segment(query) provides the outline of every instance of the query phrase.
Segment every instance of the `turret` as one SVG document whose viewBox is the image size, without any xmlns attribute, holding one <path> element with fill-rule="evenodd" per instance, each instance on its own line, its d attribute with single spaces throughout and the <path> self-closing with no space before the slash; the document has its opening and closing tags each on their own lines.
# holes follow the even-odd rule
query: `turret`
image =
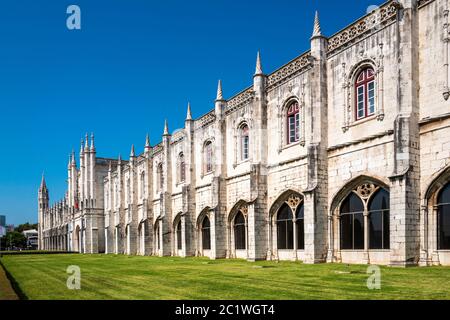
<svg viewBox="0 0 450 320">
<path fill-rule="evenodd" d="M 38 234 L 38 242 L 39 240 L 38 246 L 40 250 L 44 249 L 43 234 L 44 226 L 45 220 L 46 222 L 45 214 L 49 207 L 49 193 L 48 189 L 46 185 L 44 174 L 42 174 L 42 177 L 40 186 L 38 192 L 38 213 L 39 217 Z"/>
<path fill-rule="evenodd" d="M 84 186 L 84 166 L 85 168 L 84 161 L 84 151 L 83 146 L 84 142 L 82 138 L 81 140 L 80 145 L 79 159 L 80 163 L 80 176 L 79 180 L 80 192 L 80 197 L 79 201 L 82 201 L 84 198 L 85 191 Z"/>
<path fill-rule="evenodd" d="M 94 135 L 92 132 L 91 136 L 90 157 L 89 176 L 89 180 L 90 196 L 91 202 L 94 207 L 96 206 L 95 200 L 96 200 L 95 176 L 96 153 L 94 138 Z"/>
</svg>

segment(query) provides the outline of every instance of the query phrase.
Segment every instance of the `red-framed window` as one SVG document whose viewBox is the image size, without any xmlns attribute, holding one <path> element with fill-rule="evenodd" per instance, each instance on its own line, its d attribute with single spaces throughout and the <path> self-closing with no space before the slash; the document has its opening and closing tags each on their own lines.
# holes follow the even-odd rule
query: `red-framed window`
<svg viewBox="0 0 450 320">
<path fill-rule="evenodd" d="M 295 142 L 299 141 L 300 123 L 300 119 L 299 106 L 298 102 L 295 101 L 290 104 L 287 110 L 287 144 L 295 143 Z"/>
<path fill-rule="evenodd" d="M 358 75 L 355 82 L 355 119 L 360 120 L 372 115 L 375 113 L 375 74 L 373 68 L 369 67 L 362 70 Z"/>
<path fill-rule="evenodd" d="M 243 124 L 240 129 L 241 137 L 241 160 L 245 160 L 249 159 L 249 128 L 247 124 Z"/>
</svg>

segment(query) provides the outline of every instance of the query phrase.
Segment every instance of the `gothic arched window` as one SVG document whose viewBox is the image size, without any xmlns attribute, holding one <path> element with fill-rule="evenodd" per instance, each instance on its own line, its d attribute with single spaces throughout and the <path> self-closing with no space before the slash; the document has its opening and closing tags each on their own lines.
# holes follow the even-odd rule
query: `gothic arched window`
<svg viewBox="0 0 450 320">
<path fill-rule="evenodd" d="M 356 194 L 352 192 L 343 202 L 340 209 L 340 222 L 341 244 L 341 249 L 349 249 L 353 250 L 358 249 L 364 249 L 364 205 L 362 201 Z"/>
<path fill-rule="evenodd" d="M 369 219 L 369 249 L 390 249 L 390 239 L 389 216 L 389 210 L 390 206 L 389 197 L 389 193 L 383 189 L 379 189 L 370 201 L 368 209 Z"/>
<path fill-rule="evenodd" d="M 160 193 L 163 189 L 164 182 L 163 171 L 163 167 L 162 163 L 160 163 L 157 168 L 157 189 Z"/>
<path fill-rule="evenodd" d="M 210 226 L 210 221 L 208 217 L 206 215 L 205 218 L 203 220 L 201 230 L 202 228 L 202 247 L 204 250 L 208 250 L 211 249 L 211 245 Z"/>
<path fill-rule="evenodd" d="M 297 245 L 297 249 L 302 250 L 304 250 L 304 207 L 303 202 L 297 207 L 296 212 L 296 223 Z"/>
<path fill-rule="evenodd" d="M 365 118 L 374 114 L 375 112 L 375 75 L 374 71 L 372 67 L 368 67 L 358 72 L 355 82 L 355 119 L 358 120 Z"/>
<path fill-rule="evenodd" d="M 127 200 L 127 204 L 130 204 L 131 202 L 131 191 L 130 178 L 127 178 L 126 183 L 126 190 Z"/>
<path fill-rule="evenodd" d="M 246 249 L 246 233 L 245 220 L 244 216 L 241 211 L 239 211 L 236 216 L 234 220 L 234 233 L 235 249 L 239 250 L 242 249 Z"/>
<path fill-rule="evenodd" d="M 207 141 L 204 147 L 204 167 L 205 173 L 209 173 L 212 172 L 213 168 L 213 152 L 212 143 L 211 141 Z"/>
<path fill-rule="evenodd" d="M 177 239 L 177 246 L 178 250 L 181 250 L 182 248 L 182 227 L 181 218 L 177 225 L 176 233 Z"/>
<path fill-rule="evenodd" d="M 140 176 L 140 185 L 141 199 L 144 199 L 145 197 L 146 190 L 145 189 L 145 172 L 142 172 Z"/>
<path fill-rule="evenodd" d="M 278 249 L 293 249 L 293 220 L 292 211 L 290 207 L 285 203 L 280 207 L 277 216 L 277 239 Z"/>
<path fill-rule="evenodd" d="M 186 177 L 185 159 L 183 153 L 180 153 L 178 159 L 178 181 L 181 183 L 185 181 Z"/>
<path fill-rule="evenodd" d="M 249 128 L 247 124 L 243 124 L 240 128 L 240 146 L 241 156 L 241 160 L 245 160 L 249 159 Z"/>
<path fill-rule="evenodd" d="M 295 143 L 295 142 L 299 141 L 300 137 L 300 121 L 299 104 L 296 100 L 288 106 L 287 111 L 287 144 Z"/>
<path fill-rule="evenodd" d="M 438 199 L 438 205 L 437 203 L 438 208 L 437 212 L 438 216 L 438 250 L 450 250 L 450 183 L 446 183 L 448 184 L 443 188 L 439 194 Z"/>
</svg>

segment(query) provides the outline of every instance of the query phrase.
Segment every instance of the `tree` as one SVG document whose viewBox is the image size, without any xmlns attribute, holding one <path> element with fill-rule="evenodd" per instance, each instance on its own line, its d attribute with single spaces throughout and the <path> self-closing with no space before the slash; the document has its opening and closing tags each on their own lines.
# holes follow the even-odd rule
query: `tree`
<svg viewBox="0 0 450 320">
<path fill-rule="evenodd" d="M 26 224 L 22 224 L 15 228 L 15 231 L 20 232 L 20 233 L 27 230 L 37 229 L 38 228 L 37 224 L 31 224 L 28 222 L 24 223 Z"/>
<path fill-rule="evenodd" d="M 7 232 L 5 236 L 0 239 L 1 243 L 1 247 L 3 251 L 6 248 L 16 247 L 21 248 L 26 248 L 27 241 L 26 237 L 20 232 L 15 231 L 11 232 Z"/>
</svg>

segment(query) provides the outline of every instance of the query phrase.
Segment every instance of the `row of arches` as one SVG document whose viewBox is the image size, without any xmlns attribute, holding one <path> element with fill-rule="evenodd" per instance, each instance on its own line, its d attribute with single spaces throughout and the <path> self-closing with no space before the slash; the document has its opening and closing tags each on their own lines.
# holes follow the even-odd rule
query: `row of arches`
<svg viewBox="0 0 450 320">
<path fill-rule="evenodd" d="M 389 250 L 391 234 L 390 221 L 390 193 L 387 187 L 373 182 L 368 182 L 359 185 L 348 192 L 346 196 L 339 204 L 335 211 L 338 246 L 338 250 Z M 276 243 L 275 247 L 279 250 L 305 250 L 305 208 L 304 199 L 301 194 L 292 191 L 289 195 L 274 212 L 271 218 L 271 222 L 274 228 Z M 438 194 L 436 207 L 438 219 L 436 227 L 438 231 L 437 248 L 441 250 L 450 250 L 450 183 L 447 183 Z M 246 250 L 248 246 L 247 227 L 247 219 L 244 210 L 239 209 L 230 220 L 232 244 L 234 250 Z M 203 250 L 211 250 L 211 222 L 206 214 L 197 227 L 201 234 L 201 246 Z M 181 221 L 179 221 L 175 229 L 178 249 L 182 249 L 182 232 Z"/>
</svg>

